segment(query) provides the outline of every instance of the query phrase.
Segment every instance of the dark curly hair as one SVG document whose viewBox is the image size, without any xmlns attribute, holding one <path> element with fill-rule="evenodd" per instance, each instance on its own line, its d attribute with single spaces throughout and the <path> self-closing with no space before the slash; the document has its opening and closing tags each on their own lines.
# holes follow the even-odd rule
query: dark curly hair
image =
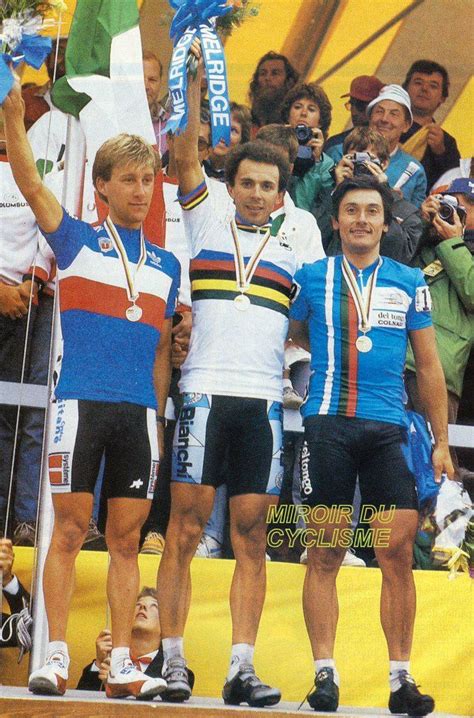
<svg viewBox="0 0 474 718">
<path fill-rule="evenodd" d="M 286 81 L 288 88 L 292 87 L 299 81 L 299 73 L 293 66 L 285 55 L 280 54 L 273 51 L 269 51 L 259 60 L 251 81 L 249 87 L 249 97 L 252 102 L 253 97 L 259 86 L 258 77 L 260 66 L 265 62 L 269 60 L 280 60 L 285 64 L 286 77 Z"/>
<path fill-rule="evenodd" d="M 382 184 L 374 177 L 364 175 L 351 178 L 347 178 L 336 187 L 332 194 L 333 214 L 334 218 L 338 219 L 340 205 L 344 196 L 350 191 L 355 190 L 374 190 L 379 193 L 382 201 L 384 212 L 384 223 L 389 225 L 392 220 L 392 215 L 393 197 L 390 188 L 384 184 Z"/>
<path fill-rule="evenodd" d="M 272 165 L 276 165 L 279 170 L 279 182 L 278 191 L 281 192 L 285 190 L 288 184 L 290 176 L 290 167 L 289 162 L 283 151 L 273 145 L 261 140 L 256 140 L 235 146 L 228 156 L 225 165 L 225 171 L 226 181 L 230 186 L 234 186 L 237 173 L 241 162 L 246 159 L 259 163 Z"/>
<path fill-rule="evenodd" d="M 284 122 L 288 122 L 291 106 L 298 100 L 307 99 L 315 103 L 318 107 L 320 111 L 320 127 L 325 138 L 327 138 L 332 116 L 332 106 L 323 88 L 315 83 L 297 85 L 288 92 L 283 102 L 281 115 Z"/>
</svg>

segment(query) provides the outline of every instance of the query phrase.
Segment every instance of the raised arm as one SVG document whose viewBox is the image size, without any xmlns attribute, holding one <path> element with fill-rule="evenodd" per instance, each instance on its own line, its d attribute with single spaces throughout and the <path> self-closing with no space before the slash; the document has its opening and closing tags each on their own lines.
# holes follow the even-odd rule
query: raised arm
<svg viewBox="0 0 474 718">
<path fill-rule="evenodd" d="M 186 195 L 196 189 L 204 180 L 204 175 L 199 161 L 198 150 L 198 144 L 200 124 L 200 107 L 201 101 L 200 88 L 203 69 L 202 59 L 200 60 L 196 77 L 188 76 L 188 122 L 186 130 L 174 138 L 174 151 L 180 190 L 181 195 Z M 193 53 L 200 58 L 200 49 L 193 44 Z"/>
<path fill-rule="evenodd" d="M 438 355 L 436 347 L 435 331 L 432 326 L 410 332 L 409 335 L 415 358 L 416 375 L 418 390 L 435 438 L 435 445 L 432 458 L 435 480 L 439 482 L 444 471 L 450 479 L 454 479 L 454 471 L 449 452 L 448 439 L 447 400 L 447 390 L 443 370 Z"/>
<path fill-rule="evenodd" d="M 21 95 L 21 87 L 18 79 L 15 75 L 15 84 L 3 102 L 4 125 L 7 144 L 8 158 L 16 184 L 33 211 L 39 226 L 45 233 L 55 232 L 61 223 L 63 211 L 61 206 L 50 190 L 46 188 L 41 179 L 36 167 L 32 151 L 28 141 L 24 125 L 24 102 Z"/>
</svg>

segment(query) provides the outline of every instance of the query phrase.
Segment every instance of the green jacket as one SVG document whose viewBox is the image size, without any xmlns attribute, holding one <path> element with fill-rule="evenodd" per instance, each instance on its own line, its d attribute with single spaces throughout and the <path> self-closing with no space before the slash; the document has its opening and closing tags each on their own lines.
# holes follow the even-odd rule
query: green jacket
<svg viewBox="0 0 474 718">
<path fill-rule="evenodd" d="M 411 263 L 422 269 L 432 297 L 432 318 L 435 329 L 437 346 L 445 377 L 448 390 L 461 397 L 463 379 L 470 352 L 474 344 L 474 258 L 462 239 L 458 237 L 442 241 L 435 246 L 425 246 Z M 406 364 L 407 369 L 415 371 L 415 365 L 413 353 L 409 345 Z M 433 264 L 437 259 L 440 264 Z"/>
<path fill-rule="evenodd" d="M 334 187 L 334 180 L 331 173 L 334 163 L 328 155 L 322 153 L 320 161 L 315 163 L 312 168 L 301 177 L 292 176 L 288 189 L 290 195 L 297 207 L 311 212 L 315 217 L 322 236 L 323 246 L 326 250 L 327 243 L 332 235 L 331 213 L 332 209 L 331 193 Z"/>
</svg>

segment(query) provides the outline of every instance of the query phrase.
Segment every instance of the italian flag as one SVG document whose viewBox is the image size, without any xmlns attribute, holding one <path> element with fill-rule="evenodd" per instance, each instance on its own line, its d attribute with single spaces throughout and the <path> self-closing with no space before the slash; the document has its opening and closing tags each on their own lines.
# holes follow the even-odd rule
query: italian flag
<svg viewBox="0 0 474 718">
<path fill-rule="evenodd" d="M 156 142 L 148 107 L 143 77 L 142 49 L 139 28 L 139 14 L 136 0 L 78 0 L 67 45 L 66 56 L 66 75 L 55 83 L 52 92 L 53 103 L 58 109 L 79 119 L 86 138 L 88 160 L 92 162 L 98 148 L 105 140 L 122 132 L 140 135 L 154 146 Z"/>
</svg>

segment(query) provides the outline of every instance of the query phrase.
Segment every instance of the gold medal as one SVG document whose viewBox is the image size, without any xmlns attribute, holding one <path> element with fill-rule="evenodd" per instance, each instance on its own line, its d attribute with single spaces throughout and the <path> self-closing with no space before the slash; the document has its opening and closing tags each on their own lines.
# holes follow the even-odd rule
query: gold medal
<svg viewBox="0 0 474 718">
<path fill-rule="evenodd" d="M 366 353 L 371 351 L 373 344 L 371 338 L 365 335 L 362 335 L 357 338 L 355 345 L 358 351 L 362 353 Z"/>
<path fill-rule="evenodd" d="M 134 304 L 133 304 L 126 309 L 126 317 L 128 321 L 132 322 L 136 322 L 140 320 L 143 314 L 142 308 Z"/>
<path fill-rule="evenodd" d="M 234 305 L 237 310 L 242 311 L 247 311 L 249 308 L 251 303 L 249 297 L 243 293 L 238 295 L 234 299 Z"/>
</svg>

